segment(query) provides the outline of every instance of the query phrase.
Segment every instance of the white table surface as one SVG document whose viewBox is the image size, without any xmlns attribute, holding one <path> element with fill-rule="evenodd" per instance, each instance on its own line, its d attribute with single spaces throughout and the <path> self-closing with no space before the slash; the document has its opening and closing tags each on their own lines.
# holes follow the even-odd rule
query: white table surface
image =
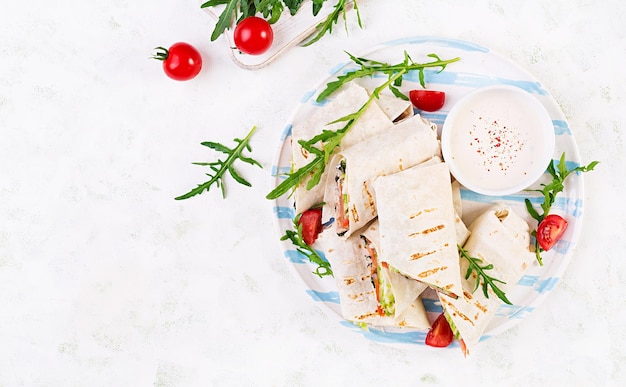
<svg viewBox="0 0 626 387">
<path fill-rule="evenodd" d="M 342 22 L 332 34 L 309 48 L 295 47 L 266 68 L 252 72 L 233 65 L 225 40 L 209 41 L 213 23 L 195 0 L 102 0 L 57 2 L 33 0 L 3 6 L 0 20 L 0 386 L 313 386 L 340 385 L 451 386 L 455 385 L 560 386 L 618 385 L 626 379 L 626 315 L 623 296 L 626 292 L 624 140 L 626 73 L 626 3 L 620 0 L 455 1 L 369 0 L 360 7 L 365 29 L 358 29 L 349 16 L 347 35 Z M 344 49 L 355 53 L 381 42 L 416 35 L 432 35 L 469 40 L 497 51 L 528 69 L 550 90 L 568 119 L 584 161 L 601 160 L 597 170 L 585 175 L 585 215 L 582 235 L 565 275 L 545 302 L 515 327 L 480 344 L 466 360 L 458 351 L 395 348 L 373 342 L 349 332 L 323 304 L 313 302 L 283 256 L 273 222 L 272 204 L 263 197 L 271 188 L 270 170 L 283 126 L 302 95 L 324 77 L 332 66 L 346 60 Z M 255 125 L 259 128 L 250 145 L 265 169 L 241 168 L 252 189 L 229 182 L 226 201 L 214 190 L 183 202 L 172 199 L 202 181 L 204 170 L 189 163 L 206 159 L 209 154 L 199 143 L 208 139 L 228 143 Z M 190 82 L 174 82 L 164 76 L 159 63 L 149 59 L 154 47 L 168 45 L 184 40 L 200 48 L 206 64 L 199 76 Z"/>
</svg>

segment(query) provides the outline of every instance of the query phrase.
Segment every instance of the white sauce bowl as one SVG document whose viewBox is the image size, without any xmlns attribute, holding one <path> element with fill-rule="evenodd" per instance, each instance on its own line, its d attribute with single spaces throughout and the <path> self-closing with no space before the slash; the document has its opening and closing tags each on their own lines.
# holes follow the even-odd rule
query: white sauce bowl
<svg viewBox="0 0 626 387">
<path fill-rule="evenodd" d="M 449 167 L 452 174 L 464 187 L 481 194 L 495 196 L 512 194 L 524 190 L 538 180 L 545 171 L 554 153 L 555 139 L 554 127 L 551 118 L 542 104 L 531 94 L 517 87 L 502 85 L 481 88 L 466 96 L 453 106 L 443 125 L 441 136 L 442 154 Z"/>
</svg>

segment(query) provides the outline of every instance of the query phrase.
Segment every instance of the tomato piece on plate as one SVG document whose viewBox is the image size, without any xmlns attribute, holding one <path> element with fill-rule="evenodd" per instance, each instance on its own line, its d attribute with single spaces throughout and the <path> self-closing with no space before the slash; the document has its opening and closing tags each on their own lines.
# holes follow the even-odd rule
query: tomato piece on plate
<svg viewBox="0 0 626 387">
<path fill-rule="evenodd" d="M 198 75 L 202 68 L 202 57 L 199 51 L 189 43 L 179 42 L 174 44 L 168 49 L 161 47 L 156 48 L 157 52 L 152 58 L 163 61 L 163 70 L 167 76 L 174 80 L 185 81 L 192 79 Z"/>
<path fill-rule="evenodd" d="M 240 21 L 235 28 L 233 37 L 235 45 L 241 52 L 252 55 L 260 55 L 266 52 L 271 46 L 273 42 L 273 30 L 269 22 L 262 18 L 254 16 L 250 16 Z"/>
<path fill-rule="evenodd" d="M 321 222 L 322 214 L 322 208 L 316 208 L 314 209 L 310 209 L 301 214 L 298 224 L 302 227 L 302 237 L 306 244 L 310 246 L 316 241 L 318 236 L 322 231 L 323 227 Z"/>
<path fill-rule="evenodd" d="M 445 92 L 440 91 L 419 89 L 409 91 L 409 96 L 410 100 L 415 107 L 419 109 L 424 111 L 433 112 L 438 110 L 442 108 L 445 102 Z"/>
<path fill-rule="evenodd" d="M 555 214 L 550 214 L 543 219 L 539 224 L 537 229 L 536 236 L 538 242 L 541 248 L 546 251 L 550 250 L 554 245 L 562 236 L 566 230 L 568 225 L 568 222 L 560 216 Z"/>
<path fill-rule="evenodd" d="M 433 323 L 431 328 L 426 335 L 425 344 L 434 347 L 446 347 L 454 340 L 454 335 L 450 326 L 448 322 L 443 313 L 441 313 Z"/>
</svg>

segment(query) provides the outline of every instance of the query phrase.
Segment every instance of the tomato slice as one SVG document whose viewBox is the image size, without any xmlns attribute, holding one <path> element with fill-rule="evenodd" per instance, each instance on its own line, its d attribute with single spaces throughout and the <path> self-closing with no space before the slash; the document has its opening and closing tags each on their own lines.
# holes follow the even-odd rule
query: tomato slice
<svg viewBox="0 0 626 387">
<path fill-rule="evenodd" d="M 550 250 L 554 245 L 562 236 L 566 230 L 568 225 L 568 222 L 560 216 L 556 214 L 550 214 L 543 219 L 538 226 L 536 234 L 537 241 L 542 249 L 546 251 Z"/>
<path fill-rule="evenodd" d="M 322 208 L 316 208 L 314 209 L 310 209 L 301 214 L 298 224 L 302 227 L 302 237 L 305 242 L 310 246 L 315 242 L 318 236 L 322 231 L 323 227 L 321 222 L 322 214 Z"/>
<path fill-rule="evenodd" d="M 441 313 L 433 323 L 431 328 L 427 334 L 425 340 L 425 344 L 434 347 L 446 347 L 454 340 L 454 335 L 450 326 L 448 322 L 443 313 Z"/>
<path fill-rule="evenodd" d="M 440 91 L 419 89 L 409 91 L 409 96 L 410 100 L 415 107 L 419 109 L 424 111 L 433 112 L 438 110 L 442 108 L 445 102 L 445 92 Z"/>
</svg>

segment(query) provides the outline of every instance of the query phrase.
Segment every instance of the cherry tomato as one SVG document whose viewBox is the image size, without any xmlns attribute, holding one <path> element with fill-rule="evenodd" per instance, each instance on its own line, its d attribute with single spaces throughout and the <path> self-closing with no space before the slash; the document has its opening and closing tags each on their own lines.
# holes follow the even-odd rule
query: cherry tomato
<svg viewBox="0 0 626 387">
<path fill-rule="evenodd" d="M 417 108 L 421 110 L 431 112 L 436 111 L 442 108 L 445 102 L 445 92 L 432 90 L 417 89 L 409 91 L 409 97 L 413 105 Z"/>
<path fill-rule="evenodd" d="M 174 80 L 183 81 L 193 79 L 200 71 L 202 67 L 202 57 L 199 51 L 189 43 L 179 42 L 174 44 L 168 49 L 161 47 L 156 47 L 157 52 L 152 58 L 163 61 L 163 69 L 166 75 Z"/>
<path fill-rule="evenodd" d="M 259 55 L 265 53 L 271 46 L 273 42 L 273 31 L 271 25 L 264 19 L 254 16 L 250 16 L 239 22 L 235 28 L 234 33 L 234 42 L 236 46 L 241 52 L 252 55 Z"/>
<path fill-rule="evenodd" d="M 454 340 L 454 335 L 446 318 L 442 312 L 433 323 L 431 328 L 426 336 L 425 343 L 427 345 L 435 347 L 446 347 Z"/>
<path fill-rule="evenodd" d="M 309 246 L 313 244 L 316 240 L 318 236 L 322 231 L 322 225 L 321 220 L 322 216 L 322 212 L 321 208 L 316 208 L 308 210 L 301 214 L 298 224 L 302 226 L 302 238 Z"/>
<path fill-rule="evenodd" d="M 554 245 L 563 235 L 568 225 L 568 222 L 560 216 L 555 214 L 550 214 L 543 219 L 538 226 L 536 234 L 537 241 L 543 250 L 547 251 L 551 249 Z"/>
</svg>

